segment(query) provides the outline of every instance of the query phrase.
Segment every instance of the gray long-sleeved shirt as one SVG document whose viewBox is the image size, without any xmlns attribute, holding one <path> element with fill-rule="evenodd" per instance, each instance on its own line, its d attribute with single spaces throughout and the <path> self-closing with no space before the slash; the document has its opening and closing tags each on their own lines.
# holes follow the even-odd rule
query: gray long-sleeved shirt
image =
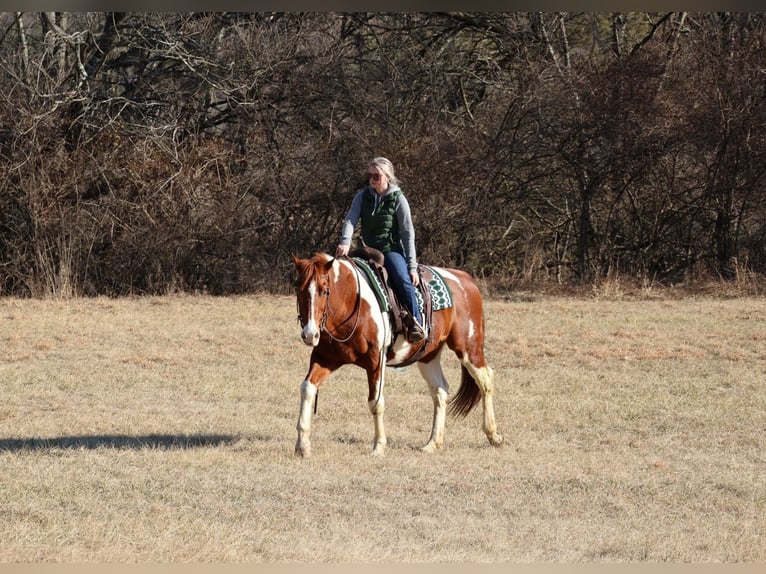
<svg viewBox="0 0 766 574">
<path fill-rule="evenodd" d="M 403 193 L 398 199 L 395 210 L 408 269 L 412 270 L 417 268 L 417 262 L 414 227 L 412 221 L 410 208 L 406 198 Z M 386 192 L 380 196 L 370 187 L 359 190 L 354 197 L 350 208 L 343 222 L 340 245 L 351 245 L 353 233 L 361 216 L 362 199 L 365 193 L 371 193 L 376 199 L 376 208 L 381 198 L 400 189 L 397 185 L 390 185 Z"/>
</svg>

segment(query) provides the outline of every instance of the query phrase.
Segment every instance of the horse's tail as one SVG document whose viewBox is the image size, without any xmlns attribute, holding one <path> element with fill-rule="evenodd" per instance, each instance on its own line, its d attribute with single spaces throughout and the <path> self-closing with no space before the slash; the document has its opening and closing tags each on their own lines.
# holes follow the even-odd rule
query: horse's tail
<svg viewBox="0 0 766 574">
<path fill-rule="evenodd" d="M 481 399 L 481 393 L 478 385 L 465 366 L 461 366 L 461 383 L 457 392 L 450 401 L 449 406 L 449 414 L 462 418 L 468 415 L 473 408 Z"/>
</svg>

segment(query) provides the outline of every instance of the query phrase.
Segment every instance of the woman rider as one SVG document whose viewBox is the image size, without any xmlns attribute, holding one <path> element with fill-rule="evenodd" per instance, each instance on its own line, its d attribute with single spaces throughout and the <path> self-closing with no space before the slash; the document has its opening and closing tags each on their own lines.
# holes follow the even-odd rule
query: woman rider
<svg viewBox="0 0 766 574">
<path fill-rule="evenodd" d="M 407 308 L 414 320 L 407 337 L 408 342 L 415 343 L 422 341 L 425 337 L 415 289 L 419 283 L 414 231 L 409 204 L 401 189 L 391 161 L 383 157 L 376 157 L 369 162 L 368 170 L 369 185 L 356 193 L 343 223 L 340 241 L 336 249 L 336 257 L 347 256 L 355 227 L 361 218 L 361 234 L 364 244 L 379 250 L 384 254 L 386 268 L 391 284 L 399 299 Z"/>
</svg>

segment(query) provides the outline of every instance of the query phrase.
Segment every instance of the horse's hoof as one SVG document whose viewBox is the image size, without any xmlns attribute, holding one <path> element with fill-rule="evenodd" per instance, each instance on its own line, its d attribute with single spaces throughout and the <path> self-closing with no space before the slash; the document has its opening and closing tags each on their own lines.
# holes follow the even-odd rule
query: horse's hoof
<svg viewBox="0 0 766 574">
<path fill-rule="evenodd" d="M 441 447 L 437 445 L 437 444 L 433 442 L 430 442 L 420 448 L 421 452 L 428 453 L 432 453 L 436 451 Z"/>
<path fill-rule="evenodd" d="M 500 446 L 504 444 L 504 437 L 500 434 L 499 433 L 489 437 L 488 438 L 489 441 L 492 446 Z"/>
<path fill-rule="evenodd" d="M 295 450 L 295 454 L 296 456 L 300 456 L 302 458 L 309 458 L 311 455 L 311 448 L 306 446 L 302 447 L 296 446 Z"/>
<path fill-rule="evenodd" d="M 379 445 L 374 448 L 370 454 L 372 455 L 370 456 L 380 457 L 384 457 L 386 452 L 386 448 L 382 446 Z"/>
</svg>

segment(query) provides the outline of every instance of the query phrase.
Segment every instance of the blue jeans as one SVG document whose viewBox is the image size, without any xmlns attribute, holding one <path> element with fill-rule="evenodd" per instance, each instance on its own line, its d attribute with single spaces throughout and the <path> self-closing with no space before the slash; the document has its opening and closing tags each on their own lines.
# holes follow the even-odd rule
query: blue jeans
<svg viewBox="0 0 766 574">
<path fill-rule="evenodd" d="M 412 283 L 405 258 L 402 254 L 392 251 L 385 255 L 384 265 L 388 273 L 390 283 L 400 301 L 407 307 L 418 324 L 422 325 L 421 317 L 416 295 L 416 289 Z"/>
</svg>

